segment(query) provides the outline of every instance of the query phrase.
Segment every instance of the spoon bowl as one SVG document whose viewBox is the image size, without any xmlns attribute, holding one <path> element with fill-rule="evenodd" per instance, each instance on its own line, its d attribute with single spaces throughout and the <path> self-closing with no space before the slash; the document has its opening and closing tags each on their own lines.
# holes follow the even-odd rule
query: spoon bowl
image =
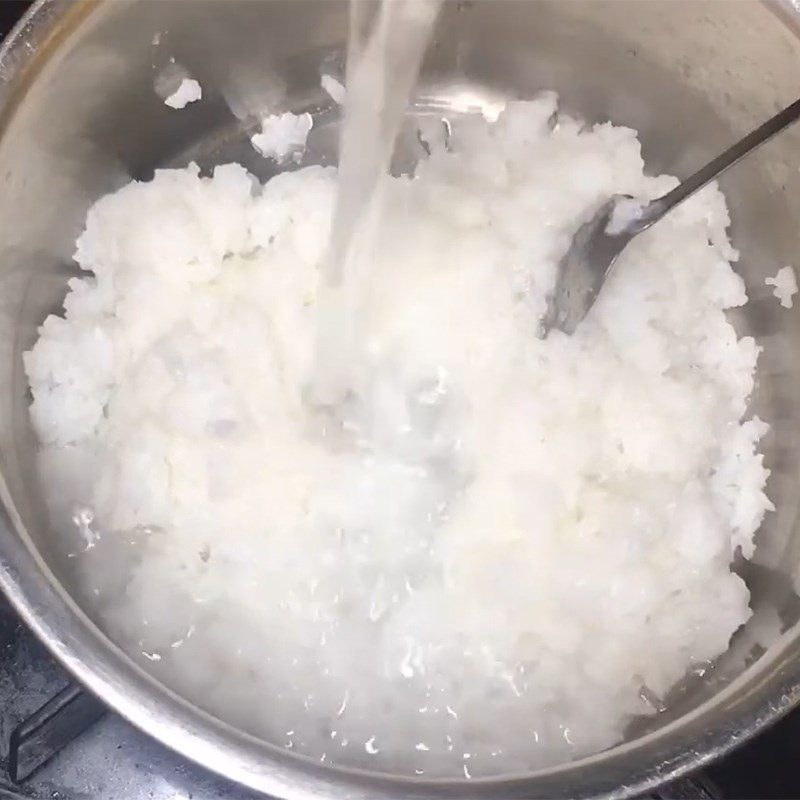
<svg viewBox="0 0 800 800">
<path fill-rule="evenodd" d="M 542 321 L 541 331 L 543 338 L 554 327 L 569 335 L 573 334 L 594 303 L 617 257 L 634 237 L 658 221 L 678 205 L 717 178 L 728 169 L 800 119 L 800 98 L 750 133 L 665 195 L 645 204 L 638 203 L 630 196 L 616 195 L 601 205 L 592 218 L 578 228 L 565 255 L 560 262 L 555 288 Z"/>
</svg>

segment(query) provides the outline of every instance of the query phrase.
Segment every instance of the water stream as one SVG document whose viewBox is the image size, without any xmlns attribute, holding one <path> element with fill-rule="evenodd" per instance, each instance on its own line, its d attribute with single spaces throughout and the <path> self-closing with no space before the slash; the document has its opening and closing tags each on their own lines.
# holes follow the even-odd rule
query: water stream
<svg viewBox="0 0 800 800">
<path fill-rule="evenodd" d="M 316 363 L 311 395 L 314 403 L 333 406 L 354 388 L 354 349 L 358 340 L 358 323 L 361 289 L 370 261 L 381 213 L 383 182 L 388 174 L 395 145 L 442 0 L 351 0 L 347 68 L 347 91 L 344 120 L 340 139 L 338 191 L 329 248 L 323 267 Z"/>
</svg>

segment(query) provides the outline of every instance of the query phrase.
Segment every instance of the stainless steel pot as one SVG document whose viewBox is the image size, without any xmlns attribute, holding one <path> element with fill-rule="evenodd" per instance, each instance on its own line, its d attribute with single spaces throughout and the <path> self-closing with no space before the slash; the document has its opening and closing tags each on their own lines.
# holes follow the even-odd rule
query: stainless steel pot
<svg viewBox="0 0 800 800">
<path fill-rule="evenodd" d="M 533 774 L 478 781 L 431 782 L 323 767 L 236 731 L 157 683 L 110 641 L 81 607 L 80 587 L 73 581 L 59 536 L 47 527 L 39 492 L 21 356 L 45 315 L 58 308 L 69 274 L 72 248 L 86 210 L 94 198 L 163 164 L 238 159 L 264 177 L 267 163 L 254 155 L 244 135 L 248 106 L 307 107 L 320 100 L 320 63 L 340 63 L 347 21 L 344 3 L 327 0 L 39 0 L 0 50 L 0 489 L 0 585 L 36 633 L 79 680 L 133 723 L 184 755 L 257 790 L 282 798 L 343 797 L 502 798 L 628 796 L 705 763 L 758 731 L 800 700 L 800 601 L 796 598 L 800 544 L 797 522 L 800 450 L 800 311 L 783 311 L 762 281 L 786 263 L 800 266 L 800 130 L 784 135 L 725 178 L 743 275 L 753 302 L 736 319 L 764 345 L 754 409 L 775 426 L 764 445 L 773 474 L 768 489 L 777 507 L 759 534 L 755 565 L 743 567 L 756 613 L 712 671 L 691 677 L 674 693 L 669 711 L 631 729 L 628 742 L 596 756 Z M 754 124 L 796 98 L 800 85 L 800 14 L 789 5 L 748 2 L 466 1 L 447 5 L 424 71 L 430 102 L 463 103 L 467 86 L 475 97 L 504 92 L 523 96 L 543 87 L 557 88 L 566 103 L 591 120 L 610 118 L 639 129 L 651 168 L 684 175 Z M 154 80 L 172 56 L 202 82 L 204 101 L 178 114 L 165 108 L 152 88 Z M 785 631 L 767 642 L 769 627 Z M 319 158 L 331 142 L 315 144 Z"/>
</svg>

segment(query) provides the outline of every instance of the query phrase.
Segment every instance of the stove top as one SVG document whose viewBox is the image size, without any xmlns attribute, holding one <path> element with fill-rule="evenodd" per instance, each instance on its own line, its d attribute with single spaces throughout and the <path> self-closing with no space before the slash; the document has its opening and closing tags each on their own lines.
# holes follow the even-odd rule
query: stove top
<svg viewBox="0 0 800 800">
<path fill-rule="evenodd" d="M 256 795 L 208 772 L 166 749 L 108 710 L 73 684 L 0 595 L 0 800 L 255 800 Z M 800 709 L 750 743 L 702 773 L 666 786 L 648 797 L 669 800 L 712 798 L 779 800 L 800 799 Z M 0 0 L 0 38 L 4 37 L 32 0 Z"/>
</svg>

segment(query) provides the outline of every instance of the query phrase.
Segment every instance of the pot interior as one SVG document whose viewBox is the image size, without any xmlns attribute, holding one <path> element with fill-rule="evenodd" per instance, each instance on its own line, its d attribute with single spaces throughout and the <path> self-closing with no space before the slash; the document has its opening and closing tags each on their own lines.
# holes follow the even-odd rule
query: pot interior
<svg viewBox="0 0 800 800">
<path fill-rule="evenodd" d="M 46 314 L 59 311 L 68 279 L 77 272 L 70 258 L 87 209 L 95 199 L 132 179 L 148 179 L 157 167 L 197 161 L 203 169 L 235 159 L 264 180 L 275 167 L 254 152 L 248 139 L 262 110 L 312 110 L 318 115 L 305 163 L 335 161 L 336 120 L 319 85 L 321 70 L 341 73 L 347 24 L 346 4 L 329 0 L 114 1 L 66 6 L 52 2 L 54 32 L 3 88 L 5 105 L 0 114 L 0 386 L 0 459 L 13 503 L 34 546 L 59 583 L 91 613 L 67 554 L 75 550 L 73 534 L 52 529 L 44 513 L 27 410 L 29 397 L 21 360 Z M 447 3 L 423 70 L 417 113 L 489 103 L 505 97 L 529 97 L 542 89 L 556 89 L 564 105 L 591 122 L 608 120 L 638 129 L 649 171 L 685 176 L 797 96 L 800 67 L 800 38 L 791 12 L 759 3 L 675 2 L 469 0 Z M 679 733 L 687 743 L 702 730 L 725 730 L 751 726 L 758 715 L 753 686 L 788 668 L 781 653 L 797 651 L 799 535 L 797 530 L 800 384 L 800 309 L 782 310 L 763 280 L 785 265 L 800 266 L 800 129 L 783 134 L 721 180 L 732 214 L 731 238 L 742 255 L 736 267 L 746 282 L 750 303 L 735 314 L 736 326 L 763 346 L 752 410 L 773 426 L 762 445 L 771 474 L 767 491 L 777 509 L 763 521 L 753 562 L 739 567 L 751 591 L 754 614 L 713 669 L 691 676 L 673 692 L 667 712 L 632 725 L 631 741 L 701 708 L 700 716 Z M 172 57 L 203 85 L 205 101 L 178 114 L 164 106 L 153 85 L 173 68 Z M 639 763 L 660 763 L 667 746 L 656 736 L 638 751 Z M 748 669 L 751 683 L 720 699 L 720 691 Z M 415 157 L 410 139 L 398 152 L 399 170 Z M 619 755 L 621 784 L 629 756 Z"/>
</svg>

